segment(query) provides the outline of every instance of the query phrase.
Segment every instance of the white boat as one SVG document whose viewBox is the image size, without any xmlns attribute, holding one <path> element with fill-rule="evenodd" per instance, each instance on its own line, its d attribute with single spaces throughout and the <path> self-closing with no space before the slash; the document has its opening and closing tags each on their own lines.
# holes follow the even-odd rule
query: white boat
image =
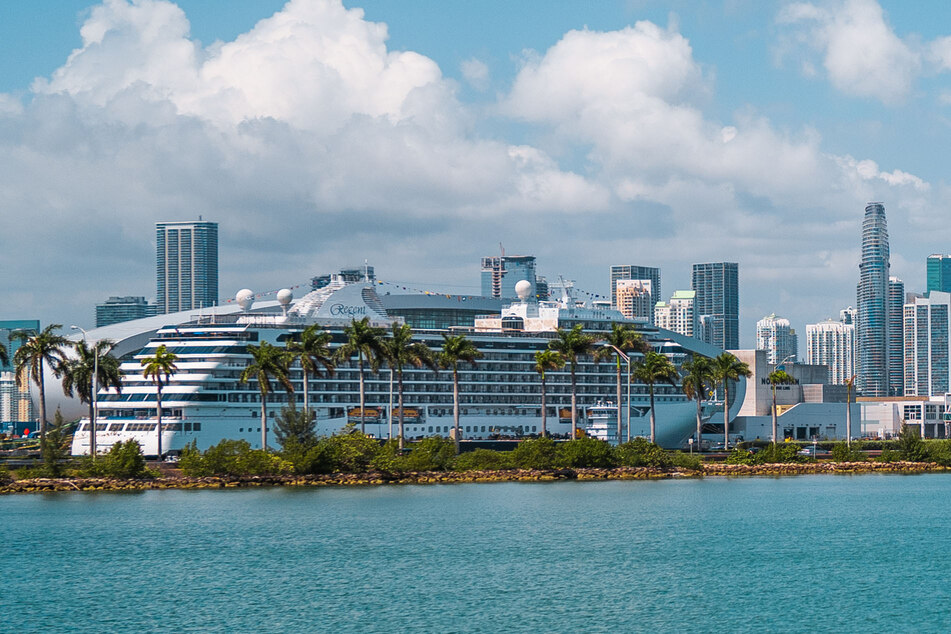
<svg viewBox="0 0 951 634">
<path fill-rule="evenodd" d="M 260 397 L 256 382 L 241 383 L 238 377 L 251 359 L 246 346 L 266 342 L 280 346 L 311 323 L 318 323 L 333 335 L 332 348 L 344 342 L 343 329 L 355 318 L 368 317 L 375 326 L 386 327 L 395 320 L 387 316 L 371 283 L 346 283 L 336 278 L 329 286 L 310 293 L 292 304 L 288 292 L 282 305 L 263 313 L 246 309 L 230 315 L 203 316 L 157 329 L 144 345 L 138 343 L 121 357 L 122 393 L 103 390 L 98 394 L 97 449 L 105 452 L 115 443 L 134 438 L 147 456 L 157 454 L 156 387 L 142 376 L 141 360 L 163 345 L 177 356 L 177 369 L 162 390 L 163 417 L 162 452 L 179 450 L 193 441 L 203 450 L 225 439 L 245 439 L 254 447 L 261 446 Z M 474 365 L 460 364 L 461 434 L 464 440 L 531 436 L 541 434 L 540 381 L 534 369 L 534 352 L 546 349 L 557 328 L 569 328 L 580 322 L 591 332 L 609 331 L 612 321 L 627 321 L 616 311 L 580 307 L 571 302 L 529 302 L 523 299 L 494 316 L 478 320 L 472 328 L 454 328 L 450 333 L 467 335 L 484 354 Z M 366 411 L 360 415 L 357 362 L 341 363 L 332 377 L 309 377 L 309 397 L 319 435 L 335 434 L 352 422 L 377 439 L 398 435 L 396 401 L 388 369 L 366 374 Z M 404 422 L 407 439 L 436 435 L 449 436 L 453 421 L 452 373 L 406 367 L 404 371 Z M 695 428 L 695 404 L 673 386 L 655 386 L 658 444 L 678 448 Z M 578 416 L 586 426 L 596 404 L 611 398 L 616 392 L 615 363 L 596 363 L 588 357 L 577 364 Z M 570 374 L 566 370 L 547 373 L 547 431 L 557 437 L 570 437 Z M 678 365 L 690 354 L 716 355 L 719 351 L 710 345 L 638 322 L 632 322 L 656 350 L 664 352 Z M 631 390 L 632 435 L 649 434 L 649 404 L 645 385 L 634 383 Z M 82 421 L 73 439 L 72 454 L 89 453 L 89 420 Z M 419 329 L 413 335 L 436 351 L 449 331 Z M 268 425 L 288 401 L 289 395 L 281 392 L 269 396 Z M 303 407 L 302 373 L 297 365 L 290 370 L 298 409 Z M 742 403 L 743 383 L 739 384 L 737 403 Z M 269 445 L 277 444 L 269 433 Z"/>
</svg>

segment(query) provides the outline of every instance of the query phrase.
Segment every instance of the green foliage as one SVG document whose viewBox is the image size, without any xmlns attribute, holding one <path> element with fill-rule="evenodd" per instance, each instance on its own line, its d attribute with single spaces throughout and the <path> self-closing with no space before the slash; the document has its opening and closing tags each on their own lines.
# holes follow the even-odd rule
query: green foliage
<svg viewBox="0 0 951 634">
<path fill-rule="evenodd" d="M 755 455 L 749 449 L 737 447 L 726 457 L 726 464 L 737 465 L 751 465 L 756 464 L 757 461 Z"/>
<path fill-rule="evenodd" d="M 512 457 L 512 452 L 502 452 L 485 449 L 477 449 L 470 452 L 464 453 L 456 457 L 452 468 L 456 471 L 472 471 L 501 470 L 512 469 L 514 465 Z"/>
<path fill-rule="evenodd" d="M 901 452 L 891 449 L 883 449 L 880 455 L 876 461 L 886 463 L 898 462 L 903 460 Z"/>
<path fill-rule="evenodd" d="M 439 436 L 431 436 L 412 444 L 410 453 L 403 458 L 406 471 L 441 471 L 449 469 L 455 456 L 455 447 L 453 441 Z"/>
<path fill-rule="evenodd" d="M 617 462 L 612 448 L 607 442 L 589 437 L 584 437 L 562 443 L 558 448 L 558 461 L 560 465 L 573 468 L 610 468 L 616 466 Z"/>
<path fill-rule="evenodd" d="M 559 467 L 558 454 L 556 443 L 549 437 L 540 437 L 521 441 L 512 452 L 512 460 L 515 467 L 522 469 L 549 469 Z"/>
<path fill-rule="evenodd" d="M 387 473 L 402 473 L 407 469 L 402 451 L 399 446 L 399 439 L 391 438 L 381 446 L 372 460 L 370 466 L 376 470 Z"/>
<path fill-rule="evenodd" d="M 928 461 L 928 452 L 923 441 L 920 437 L 918 428 L 914 426 L 903 424 L 898 437 L 898 452 L 901 456 L 902 460 L 916 462 Z"/>
<path fill-rule="evenodd" d="M 614 451 L 617 463 L 621 466 L 634 467 L 647 467 L 666 468 L 671 465 L 670 455 L 659 446 L 642 437 L 638 437 L 616 447 Z"/>
<path fill-rule="evenodd" d="M 179 465 L 186 476 L 197 477 L 216 475 L 276 475 L 294 472 L 294 465 L 280 456 L 260 449 L 252 449 L 246 440 L 229 440 L 225 439 L 209 449 L 203 455 L 199 455 L 194 444 L 185 448 L 179 460 Z"/>
<path fill-rule="evenodd" d="M 700 456 L 695 454 L 685 453 L 680 451 L 676 451 L 669 455 L 672 466 L 684 469 L 696 471 L 701 469 L 702 464 L 702 460 Z"/>
<path fill-rule="evenodd" d="M 59 477 L 63 475 L 64 463 L 70 456 L 68 425 L 64 421 L 59 408 L 57 408 L 52 426 L 47 430 L 45 437 L 41 439 L 41 455 L 45 472 L 48 477 Z"/>
<path fill-rule="evenodd" d="M 850 449 L 848 442 L 842 441 L 834 444 L 831 451 L 833 461 L 840 462 L 863 462 L 868 460 L 867 454 L 862 451 L 862 444 L 857 441 L 853 442 Z"/>
<path fill-rule="evenodd" d="M 291 400 L 288 407 L 282 408 L 274 420 L 273 428 L 276 440 L 284 447 L 289 443 L 295 446 L 298 450 L 302 449 L 306 452 L 317 443 L 317 438 L 313 413 L 306 410 L 297 411 L 295 401 Z"/>
<path fill-rule="evenodd" d="M 931 461 L 943 466 L 951 466 L 951 440 L 933 440 L 925 442 L 925 446 L 928 456 L 927 460 Z"/>
<path fill-rule="evenodd" d="M 155 477 L 156 473 L 147 468 L 145 458 L 142 453 L 140 445 L 134 440 L 130 440 L 114 444 L 108 453 L 98 456 L 95 461 L 89 456 L 84 457 L 80 463 L 79 474 L 88 477 L 101 477 L 121 479 L 139 479 Z"/>
<path fill-rule="evenodd" d="M 341 433 L 322 440 L 319 444 L 325 446 L 326 456 L 326 463 L 329 467 L 331 472 L 340 472 L 359 473 L 368 471 L 380 449 L 379 443 L 375 440 L 356 430 L 354 424 L 348 424 Z"/>
<path fill-rule="evenodd" d="M 755 463 L 760 464 L 786 464 L 807 461 L 812 458 L 798 454 L 801 449 L 800 445 L 796 443 L 783 443 L 770 443 L 759 452 L 754 455 Z"/>
</svg>

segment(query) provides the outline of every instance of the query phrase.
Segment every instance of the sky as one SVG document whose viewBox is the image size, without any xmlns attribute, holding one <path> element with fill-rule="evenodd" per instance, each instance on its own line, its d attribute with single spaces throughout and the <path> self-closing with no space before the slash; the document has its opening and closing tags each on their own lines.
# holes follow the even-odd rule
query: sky
<svg viewBox="0 0 951 634">
<path fill-rule="evenodd" d="M 180 0 L 48 0 L 0 3 L 0 269 L 5 299 L 0 319 L 35 318 L 47 323 L 94 325 L 94 306 L 112 295 L 155 296 L 154 222 L 203 218 L 219 222 L 221 299 L 245 287 L 261 292 L 307 284 L 312 276 L 370 262 L 380 279 L 420 290 L 478 294 L 480 257 L 499 253 L 536 255 L 540 275 L 572 279 L 586 293 L 608 295 L 610 264 L 660 266 L 664 296 L 689 287 L 692 263 L 730 260 L 740 263 L 740 347 L 753 347 L 755 322 L 771 312 L 789 319 L 798 331 L 855 303 L 863 210 L 868 201 L 885 202 L 891 240 L 891 268 L 911 292 L 924 290 L 926 255 L 951 252 L 950 204 L 944 150 L 951 142 L 951 5 L 941 2 L 686 0 L 549 1 L 325 0 Z"/>
</svg>

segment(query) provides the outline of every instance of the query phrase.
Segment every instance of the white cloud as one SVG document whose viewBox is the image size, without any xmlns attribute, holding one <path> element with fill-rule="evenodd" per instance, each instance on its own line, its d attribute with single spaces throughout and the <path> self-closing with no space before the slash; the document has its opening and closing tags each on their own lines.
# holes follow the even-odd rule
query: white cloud
<svg viewBox="0 0 951 634">
<path fill-rule="evenodd" d="M 488 66 L 483 62 L 475 58 L 471 58 L 461 62 L 460 69 L 467 82 L 474 88 L 480 91 L 484 91 L 488 88 L 490 79 L 490 74 Z"/>
<path fill-rule="evenodd" d="M 850 95 L 875 98 L 889 105 L 906 100 L 922 67 L 921 55 L 914 47 L 899 37 L 887 22 L 881 6 L 874 0 L 838 0 L 827 4 L 793 3 L 785 6 L 777 17 L 778 24 L 801 27 L 800 41 L 819 55 L 831 83 L 840 91 Z M 807 59 L 801 62 L 806 76 L 815 72 L 811 62 Z"/>
</svg>

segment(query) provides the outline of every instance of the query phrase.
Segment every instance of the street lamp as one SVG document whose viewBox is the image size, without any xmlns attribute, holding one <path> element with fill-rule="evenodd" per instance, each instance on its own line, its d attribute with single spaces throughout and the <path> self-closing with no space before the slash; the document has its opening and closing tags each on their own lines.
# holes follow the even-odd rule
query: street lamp
<svg viewBox="0 0 951 634">
<path fill-rule="evenodd" d="M 94 362 L 94 371 L 92 379 L 91 408 L 90 433 L 90 454 L 94 460 L 97 452 L 96 441 L 96 423 L 98 416 L 97 408 L 98 378 L 98 344 L 93 346 Z M 76 325 L 70 325 L 71 330 L 78 330 L 82 332 L 84 345 L 87 345 L 87 331 Z"/>
<path fill-rule="evenodd" d="M 614 350 L 619 356 L 625 360 L 627 367 L 627 406 L 626 410 L 627 442 L 630 442 L 631 438 L 630 407 L 631 408 L 631 358 L 617 347 L 609 343 L 602 343 L 603 347 L 608 347 Z M 621 403 L 618 403 L 618 418 L 619 424 L 621 419 Z M 619 435 L 618 440 L 619 445 L 621 440 Z"/>
</svg>

